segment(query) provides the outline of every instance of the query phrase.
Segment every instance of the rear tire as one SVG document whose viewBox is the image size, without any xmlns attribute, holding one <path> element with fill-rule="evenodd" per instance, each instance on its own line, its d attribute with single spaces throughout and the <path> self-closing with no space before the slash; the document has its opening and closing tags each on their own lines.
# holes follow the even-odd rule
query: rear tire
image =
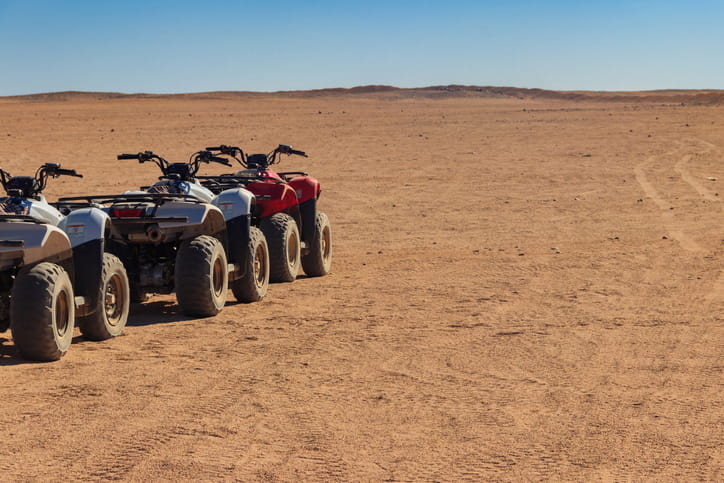
<svg viewBox="0 0 724 483">
<path fill-rule="evenodd" d="M 261 221 L 260 227 L 268 243 L 270 259 L 270 282 L 291 282 L 295 280 L 300 268 L 300 249 L 301 245 L 299 231 L 296 223 L 292 217 L 284 213 L 277 213 Z"/>
<path fill-rule="evenodd" d="M 215 238 L 206 235 L 202 235 L 183 242 L 176 256 L 175 277 L 176 298 L 183 312 L 188 315 L 203 317 L 213 316 L 219 313 L 224 307 L 228 293 L 228 271 L 227 258 L 221 242 Z"/>
<path fill-rule="evenodd" d="M 266 239 L 261 231 L 255 227 L 251 227 L 250 233 L 248 251 L 249 249 L 247 265 L 245 268 L 245 275 L 240 279 L 231 282 L 231 289 L 236 299 L 240 302 L 247 303 L 256 302 L 262 300 L 266 294 L 268 289 L 270 268 L 269 263 L 269 252 Z"/>
<path fill-rule="evenodd" d="M 75 324 L 75 303 L 72 284 L 68 275 L 62 267 L 53 263 L 44 262 L 29 268 L 21 270 L 15 280 L 12 291 L 10 308 L 11 330 L 16 347 L 22 356 L 27 359 L 41 361 L 52 361 L 60 359 L 67 351 L 72 341 Z"/>
<path fill-rule="evenodd" d="M 332 236 L 330 223 L 325 213 L 321 212 L 317 212 L 315 219 L 315 225 L 314 238 L 309 244 L 309 249 L 308 253 L 302 256 L 301 261 L 302 266 L 307 276 L 312 277 L 317 277 L 326 275 L 330 272 L 332 260 Z"/>
<path fill-rule="evenodd" d="M 97 341 L 105 340 L 120 335 L 127 323 L 130 300 L 130 289 L 127 274 L 122 262 L 116 256 L 104 252 L 102 277 L 96 310 L 93 314 L 79 318 L 78 322 L 81 332 L 86 339 Z"/>
</svg>

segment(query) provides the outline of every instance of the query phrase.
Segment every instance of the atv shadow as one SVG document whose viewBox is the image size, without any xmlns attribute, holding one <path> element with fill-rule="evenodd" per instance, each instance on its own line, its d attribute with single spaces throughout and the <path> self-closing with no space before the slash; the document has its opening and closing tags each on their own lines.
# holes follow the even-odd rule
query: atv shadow
<svg viewBox="0 0 724 483">
<path fill-rule="evenodd" d="M 136 327 L 192 320 L 193 318 L 183 314 L 175 301 L 167 301 L 161 300 L 131 305 L 130 313 L 128 319 L 127 326 Z"/>
<path fill-rule="evenodd" d="M 0 366 L 6 366 L 15 365 L 32 362 L 23 360 L 18 357 L 17 352 L 14 345 L 10 344 L 10 339 L 5 337 L 0 337 Z"/>
<path fill-rule="evenodd" d="M 11 339 L 7 337 L 0 337 L 0 366 L 10 366 L 28 364 L 47 364 L 58 361 L 38 361 L 25 359 L 21 357 Z M 86 340 L 81 336 L 75 336 L 72 340 L 71 347 L 76 344 L 86 342 Z"/>
<path fill-rule="evenodd" d="M 9 366 L 31 364 L 46 364 L 49 362 L 43 361 L 37 361 L 25 359 L 22 358 L 9 337 L 0 337 L 0 366 Z M 79 338 L 75 337 L 74 342 Z"/>
</svg>

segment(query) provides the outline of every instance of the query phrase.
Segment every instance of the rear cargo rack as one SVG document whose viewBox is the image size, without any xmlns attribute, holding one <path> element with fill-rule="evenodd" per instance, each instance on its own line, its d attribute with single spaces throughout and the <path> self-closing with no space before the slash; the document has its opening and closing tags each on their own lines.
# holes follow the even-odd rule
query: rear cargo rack
<svg viewBox="0 0 724 483">
<path fill-rule="evenodd" d="M 246 183 L 259 181 L 280 183 L 284 183 L 284 181 L 274 177 L 257 175 L 246 176 L 242 175 L 230 175 L 200 176 L 195 177 L 199 180 L 203 181 L 211 181 L 223 183 Z"/>
<path fill-rule="evenodd" d="M 206 203 L 206 201 L 193 195 L 184 194 L 162 193 L 144 193 L 140 194 L 104 195 L 91 195 L 59 198 L 57 202 L 51 204 L 56 207 L 82 205 L 83 204 L 78 202 L 85 202 L 88 206 L 97 205 L 103 205 L 111 203 L 134 202 L 151 202 L 160 205 L 170 201 L 181 201 L 197 203 Z"/>
<path fill-rule="evenodd" d="M 159 217 L 148 216 L 144 217 L 111 217 L 114 224 L 132 224 L 141 222 L 144 223 L 156 224 L 157 223 L 187 223 L 190 219 L 187 217 Z"/>
</svg>

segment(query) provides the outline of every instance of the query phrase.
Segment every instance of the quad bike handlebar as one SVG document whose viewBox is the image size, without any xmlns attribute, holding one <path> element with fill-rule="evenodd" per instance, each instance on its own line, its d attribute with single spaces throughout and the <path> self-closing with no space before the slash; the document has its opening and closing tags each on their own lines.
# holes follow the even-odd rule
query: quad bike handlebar
<svg viewBox="0 0 724 483">
<path fill-rule="evenodd" d="M 145 151 L 134 154 L 119 154 L 117 157 L 118 160 L 137 160 L 141 163 L 151 161 L 157 164 L 162 165 L 170 164 L 166 160 L 150 151 Z"/>
<path fill-rule="evenodd" d="M 47 184 L 48 177 L 56 178 L 60 176 L 70 176 L 82 178 L 84 176 L 71 169 L 64 169 L 57 163 L 46 163 L 40 166 L 33 177 L 27 176 L 13 176 L 7 171 L 0 169 L 0 181 L 5 191 L 9 196 L 24 197 L 24 198 L 35 197 L 43 192 Z"/>
<path fill-rule="evenodd" d="M 148 162 L 152 162 L 156 164 L 163 173 L 162 178 L 171 178 L 185 180 L 189 180 L 195 176 L 199 169 L 201 163 L 209 163 L 213 162 L 230 166 L 232 164 L 225 158 L 216 156 L 208 150 L 204 151 L 199 151 L 191 155 L 189 161 L 185 163 L 170 163 L 166 160 L 150 151 L 140 152 L 136 154 L 121 154 L 117 156 L 117 160 L 137 160 L 141 163 Z"/>
<path fill-rule="evenodd" d="M 219 156 L 215 156 L 211 151 L 212 150 L 206 150 L 198 151 L 192 155 L 192 160 L 196 160 L 199 162 L 203 162 L 207 163 L 214 162 L 228 166 L 232 166 L 228 159 Z"/>
<path fill-rule="evenodd" d="M 308 157 L 306 153 L 302 151 L 293 149 L 292 146 L 280 144 L 272 153 L 276 154 L 299 155 L 303 157 Z"/>
<path fill-rule="evenodd" d="M 246 168 L 265 168 L 278 162 L 278 158 L 280 154 L 293 155 L 298 155 L 304 157 L 309 157 L 304 151 L 296 150 L 290 145 L 281 144 L 268 154 L 246 154 L 240 147 L 223 145 L 212 147 L 207 147 L 206 151 L 217 152 L 230 157 Z"/>
<path fill-rule="evenodd" d="M 206 151 L 213 152 L 219 152 L 220 154 L 228 156 L 236 161 L 241 165 L 245 166 L 246 155 L 240 147 L 235 146 L 219 145 L 221 146 L 209 147 L 205 147 Z"/>
<path fill-rule="evenodd" d="M 65 169 L 61 168 L 59 164 L 55 163 L 47 163 L 38 170 L 42 170 L 46 175 L 51 177 L 56 178 L 60 176 L 69 176 L 83 178 L 83 175 L 78 173 L 73 169 Z"/>
</svg>

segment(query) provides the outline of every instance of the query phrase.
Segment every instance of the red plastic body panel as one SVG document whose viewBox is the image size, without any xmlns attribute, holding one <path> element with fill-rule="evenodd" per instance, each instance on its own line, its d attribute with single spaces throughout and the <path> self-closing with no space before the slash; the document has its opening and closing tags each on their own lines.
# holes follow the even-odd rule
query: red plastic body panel
<svg viewBox="0 0 724 483">
<path fill-rule="evenodd" d="M 262 181 L 250 183 L 245 188 L 257 196 L 256 202 L 259 212 L 259 217 L 267 217 L 279 212 L 284 211 L 293 206 L 297 205 L 297 198 L 294 190 L 287 183 L 275 183 Z"/>
<path fill-rule="evenodd" d="M 319 195 L 321 189 L 318 180 L 309 176 L 298 176 L 291 179 L 288 183 L 293 189 L 295 191 L 298 203 L 302 203 L 311 199 L 316 199 Z"/>
<path fill-rule="evenodd" d="M 266 169 L 260 169 L 259 172 L 260 175 L 267 177 L 275 178 L 279 180 L 284 181 L 276 172 L 269 168 L 264 168 Z"/>
<path fill-rule="evenodd" d="M 321 190 L 319 181 L 309 176 L 297 176 L 287 182 L 273 170 L 267 168 L 259 171 L 260 175 L 274 179 L 259 181 L 247 184 L 246 188 L 257 196 L 257 205 L 259 209 L 259 217 L 265 217 L 270 216 L 275 213 L 281 212 L 306 201 L 317 198 Z M 283 181 L 281 183 L 273 180 Z"/>
</svg>

